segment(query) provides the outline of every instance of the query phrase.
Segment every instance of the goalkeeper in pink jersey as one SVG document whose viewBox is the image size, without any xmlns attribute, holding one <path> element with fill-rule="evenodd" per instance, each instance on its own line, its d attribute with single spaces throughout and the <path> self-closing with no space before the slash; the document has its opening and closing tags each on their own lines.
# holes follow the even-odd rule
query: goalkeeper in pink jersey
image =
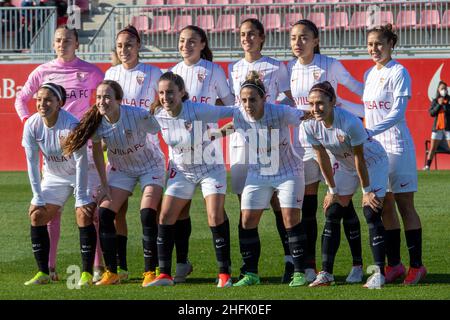
<svg viewBox="0 0 450 320">
<path fill-rule="evenodd" d="M 31 73 L 22 89 L 17 95 L 15 103 L 16 110 L 23 124 L 31 115 L 28 106 L 29 102 L 37 92 L 39 88 L 43 83 L 50 82 L 60 85 L 67 91 L 67 100 L 63 108 L 79 119 L 82 117 L 89 107 L 89 102 L 92 92 L 103 79 L 103 72 L 96 66 L 80 59 L 75 55 L 79 45 L 77 29 L 71 29 L 66 26 L 60 26 L 55 31 L 53 46 L 57 56 L 56 59 L 50 61 L 39 66 Z M 58 280 L 58 276 L 56 272 L 56 254 L 60 233 L 60 224 L 61 212 L 58 212 L 48 224 L 48 228 L 50 237 L 50 252 L 49 259 L 50 275 L 53 280 Z M 89 166 L 89 193 L 94 194 L 93 186 L 98 184 L 98 177 L 93 164 L 91 148 L 88 148 Z M 101 259 L 102 254 L 97 252 L 95 261 L 96 271 L 94 275 L 94 281 L 100 277 L 99 268 L 102 264 Z M 101 248 L 98 244 L 97 251 Z"/>
</svg>

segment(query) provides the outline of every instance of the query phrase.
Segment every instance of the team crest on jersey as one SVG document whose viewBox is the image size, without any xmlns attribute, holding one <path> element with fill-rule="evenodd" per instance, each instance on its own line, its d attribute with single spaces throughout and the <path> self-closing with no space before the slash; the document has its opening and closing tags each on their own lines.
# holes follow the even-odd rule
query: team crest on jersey
<svg viewBox="0 0 450 320">
<path fill-rule="evenodd" d="M 128 129 L 126 129 L 125 132 L 125 134 L 127 138 L 131 138 L 133 134 L 132 130 Z"/>
<path fill-rule="evenodd" d="M 85 81 L 87 79 L 88 73 L 84 72 L 77 72 L 76 75 L 78 80 L 81 82 Z"/>
<path fill-rule="evenodd" d="M 205 80 L 206 76 L 206 74 L 204 73 L 198 73 L 197 76 L 199 82 L 203 82 Z"/>
<path fill-rule="evenodd" d="M 379 85 L 382 86 L 385 80 L 385 78 L 381 77 L 379 80 Z"/>
<path fill-rule="evenodd" d="M 192 122 L 188 121 L 185 121 L 184 124 L 187 131 L 191 131 L 192 129 Z"/>
<path fill-rule="evenodd" d="M 321 72 L 319 70 L 315 70 L 314 72 L 313 70 L 313 78 L 317 81 L 319 80 L 321 76 Z"/>
<path fill-rule="evenodd" d="M 345 136 L 341 135 L 337 135 L 337 138 L 340 143 L 344 143 L 345 141 Z"/>
<path fill-rule="evenodd" d="M 145 75 L 143 74 L 139 74 L 136 76 L 136 80 L 139 85 L 142 85 L 144 81 L 145 77 Z"/>
</svg>

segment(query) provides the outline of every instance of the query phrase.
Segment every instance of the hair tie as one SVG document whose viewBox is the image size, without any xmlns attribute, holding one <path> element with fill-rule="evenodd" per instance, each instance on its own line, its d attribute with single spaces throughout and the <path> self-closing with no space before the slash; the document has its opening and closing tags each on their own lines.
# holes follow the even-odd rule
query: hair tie
<svg viewBox="0 0 450 320">
<path fill-rule="evenodd" d="M 45 88 L 49 89 L 53 92 L 56 97 L 57 95 L 58 100 L 60 101 L 64 100 L 62 98 L 62 93 L 59 87 L 56 85 L 52 83 L 44 83 L 41 87 L 41 88 Z"/>
<path fill-rule="evenodd" d="M 264 90 L 260 87 L 254 84 L 250 83 L 245 83 L 241 86 L 241 90 L 246 87 L 252 87 L 256 88 L 264 95 L 266 94 L 265 90 Z"/>
</svg>

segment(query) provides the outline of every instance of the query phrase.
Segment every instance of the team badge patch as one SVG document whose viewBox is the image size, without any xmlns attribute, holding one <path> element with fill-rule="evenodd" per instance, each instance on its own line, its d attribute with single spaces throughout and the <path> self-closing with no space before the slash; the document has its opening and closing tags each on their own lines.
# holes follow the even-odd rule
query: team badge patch
<svg viewBox="0 0 450 320">
<path fill-rule="evenodd" d="M 192 122 L 188 121 L 185 121 L 184 124 L 187 131 L 191 131 L 192 129 Z"/>
<path fill-rule="evenodd" d="M 313 78 L 317 81 L 319 80 L 321 76 L 321 72 L 319 70 L 315 70 L 314 72 L 313 70 Z"/>
<path fill-rule="evenodd" d="M 131 138 L 133 134 L 133 131 L 129 129 L 126 129 L 125 132 L 125 134 L 127 138 Z"/>
<path fill-rule="evenodd" d="M 340 143 L 344 143 L 345 141 L 345 137 L 341 135 L 337 135 L 337 138 Z"/>
<path fill-rule="evenodd" d="M 87 76 L 88 74 L 84 72 L 77 72 L 76 75 L 78 80 L 81 82 L 85 81 L 87 78 Z"/>
<path fill-rule="evenodd" d="M 142 85 L 144 81 L 145 77 L 145 75 L 144 74 L 140 74 L 136 76 L 136 80 L 139 85 Z"/>
<path fill-rule="evenodd" d="M 204 73 L 198 73 L 197 76 L 199 82 L 203 82 L 205 80 L 206 76 L 206 74 Z"/>
<path fill-rule="evenodd" d="M 381 77 L 379 80 L 379 85 L 382 86 L 385 80 L 385 78 Z"/>
</svg>

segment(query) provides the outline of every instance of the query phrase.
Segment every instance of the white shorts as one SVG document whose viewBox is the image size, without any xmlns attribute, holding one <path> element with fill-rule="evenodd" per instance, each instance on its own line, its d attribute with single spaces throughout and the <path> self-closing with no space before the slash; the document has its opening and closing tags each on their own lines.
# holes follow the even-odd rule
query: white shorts
<svg viewBox="0 0 450 320">
<path fill-rule="evenodd" d="M 418 187 L 417 169 L 416 164 L 415 150 L 414 149 L 410 150 L 405 150 L 401 155 L 389 153 L 387 153 L 389 161 L 389 181 L 388 188 L 387 192 L 400 193 L 412 192 L 416 192 Z"/>
<path fill-rule="evenodd" d="M 440 130 L 436 131 L 433 131 L 431 137 L 431 139 L 436 140 L 441 140 L 445 137 L 446 140 L 450 140 L 450 131 Z"/>
<path fill-rule="evenodd" d="M 263 210 L 270 206 L 270 201 L 274 192 L 276 192 L 280 203 L 280 208 L 296 208 L 301 209 L 302 207 L 305 188 L 304 180 L 303 176 L 285 178 L 274 180 L 265 180 L 254 177 L 248 177 L 242 194 L 241 205 L 241 210 L 249 210 L 253 209 L 258 210 L 258 209 Z"/>
<path fill-rule="evenodd" d="M 108 185 L 113 187 L 128 191 L 132 193 L 139 179 L 142 192 L 146 186 L 151 185 L 156 185 L 160 186 L 164 188 L 165 177 L 165 173 L 162 168 L 158 170 L 153 170 L 142 175 L 138 176 L 133 176 L 127 173 L 118 170 L 111 167 L 108 173 Z"/>
<path fill-rule="evenodd" d="M 319 181 L 324 181 L 324 179 L 321 172 L 320 167 L 317 161 L 313 158 L 303 162 L 304 166 L 305 185 L 307 185 L 315 183 Z"/>
<path fill-rule="evenodd" d="M 165 194 L 175 197 L 185 199 L 192 199 L 197 185 L 200 184 L 202 192 L 204 198 L 212 194 L 226 194 L 227 183 L 226 178 L 226 172 L 224 168 L 219 170 L 212 171 L 205 177 L 196 182 L 188 180 L 182 172 L 178 172 L 175 168 L 170 168 L 169 170 Z"/>
<path fill-rule="evenodd" d="M 74 195 L 76 183 L 76 175 L 71 175 L 63 177 L 44 172 L 43 177 L 41 183 L 42 195 L 44 200 L 47 204 L 51 204 L 63 207 L 66 202 L 71 195 Z"/>
<path fill-rule="evenodd" d="M 248 170 L 248 162 L 249 158 L 248 153 L 248 146 L 247 144 L 236 146 L 232 146 L 230 138 L 230 145 L 229 149 L 230 155 L 230 162 L 231 184 L 231 189 L 234 194 L 242 194 L 244 188 Z M 233 133 L 237 135 L 239 133 Z"/>
<path fill-rule="evenodd" d="M 356 170 L 351 170 L 341 165 L 340 163 L 336 162 L 334 168 L 334 178 L 335 182 L 339 195 L 347 196 L 348 195 L 353 195 L 357 190 L 360 185 L 360 180 Z M 386 158 L 386 161 L 382 161 L 372 165 L 367 168 L 369 176 L 370 184 L 371 188 L 377 196 L 377 197 L 381 198 L 385 196 L 388 184 L 388 163 Z"/>
</svg>

